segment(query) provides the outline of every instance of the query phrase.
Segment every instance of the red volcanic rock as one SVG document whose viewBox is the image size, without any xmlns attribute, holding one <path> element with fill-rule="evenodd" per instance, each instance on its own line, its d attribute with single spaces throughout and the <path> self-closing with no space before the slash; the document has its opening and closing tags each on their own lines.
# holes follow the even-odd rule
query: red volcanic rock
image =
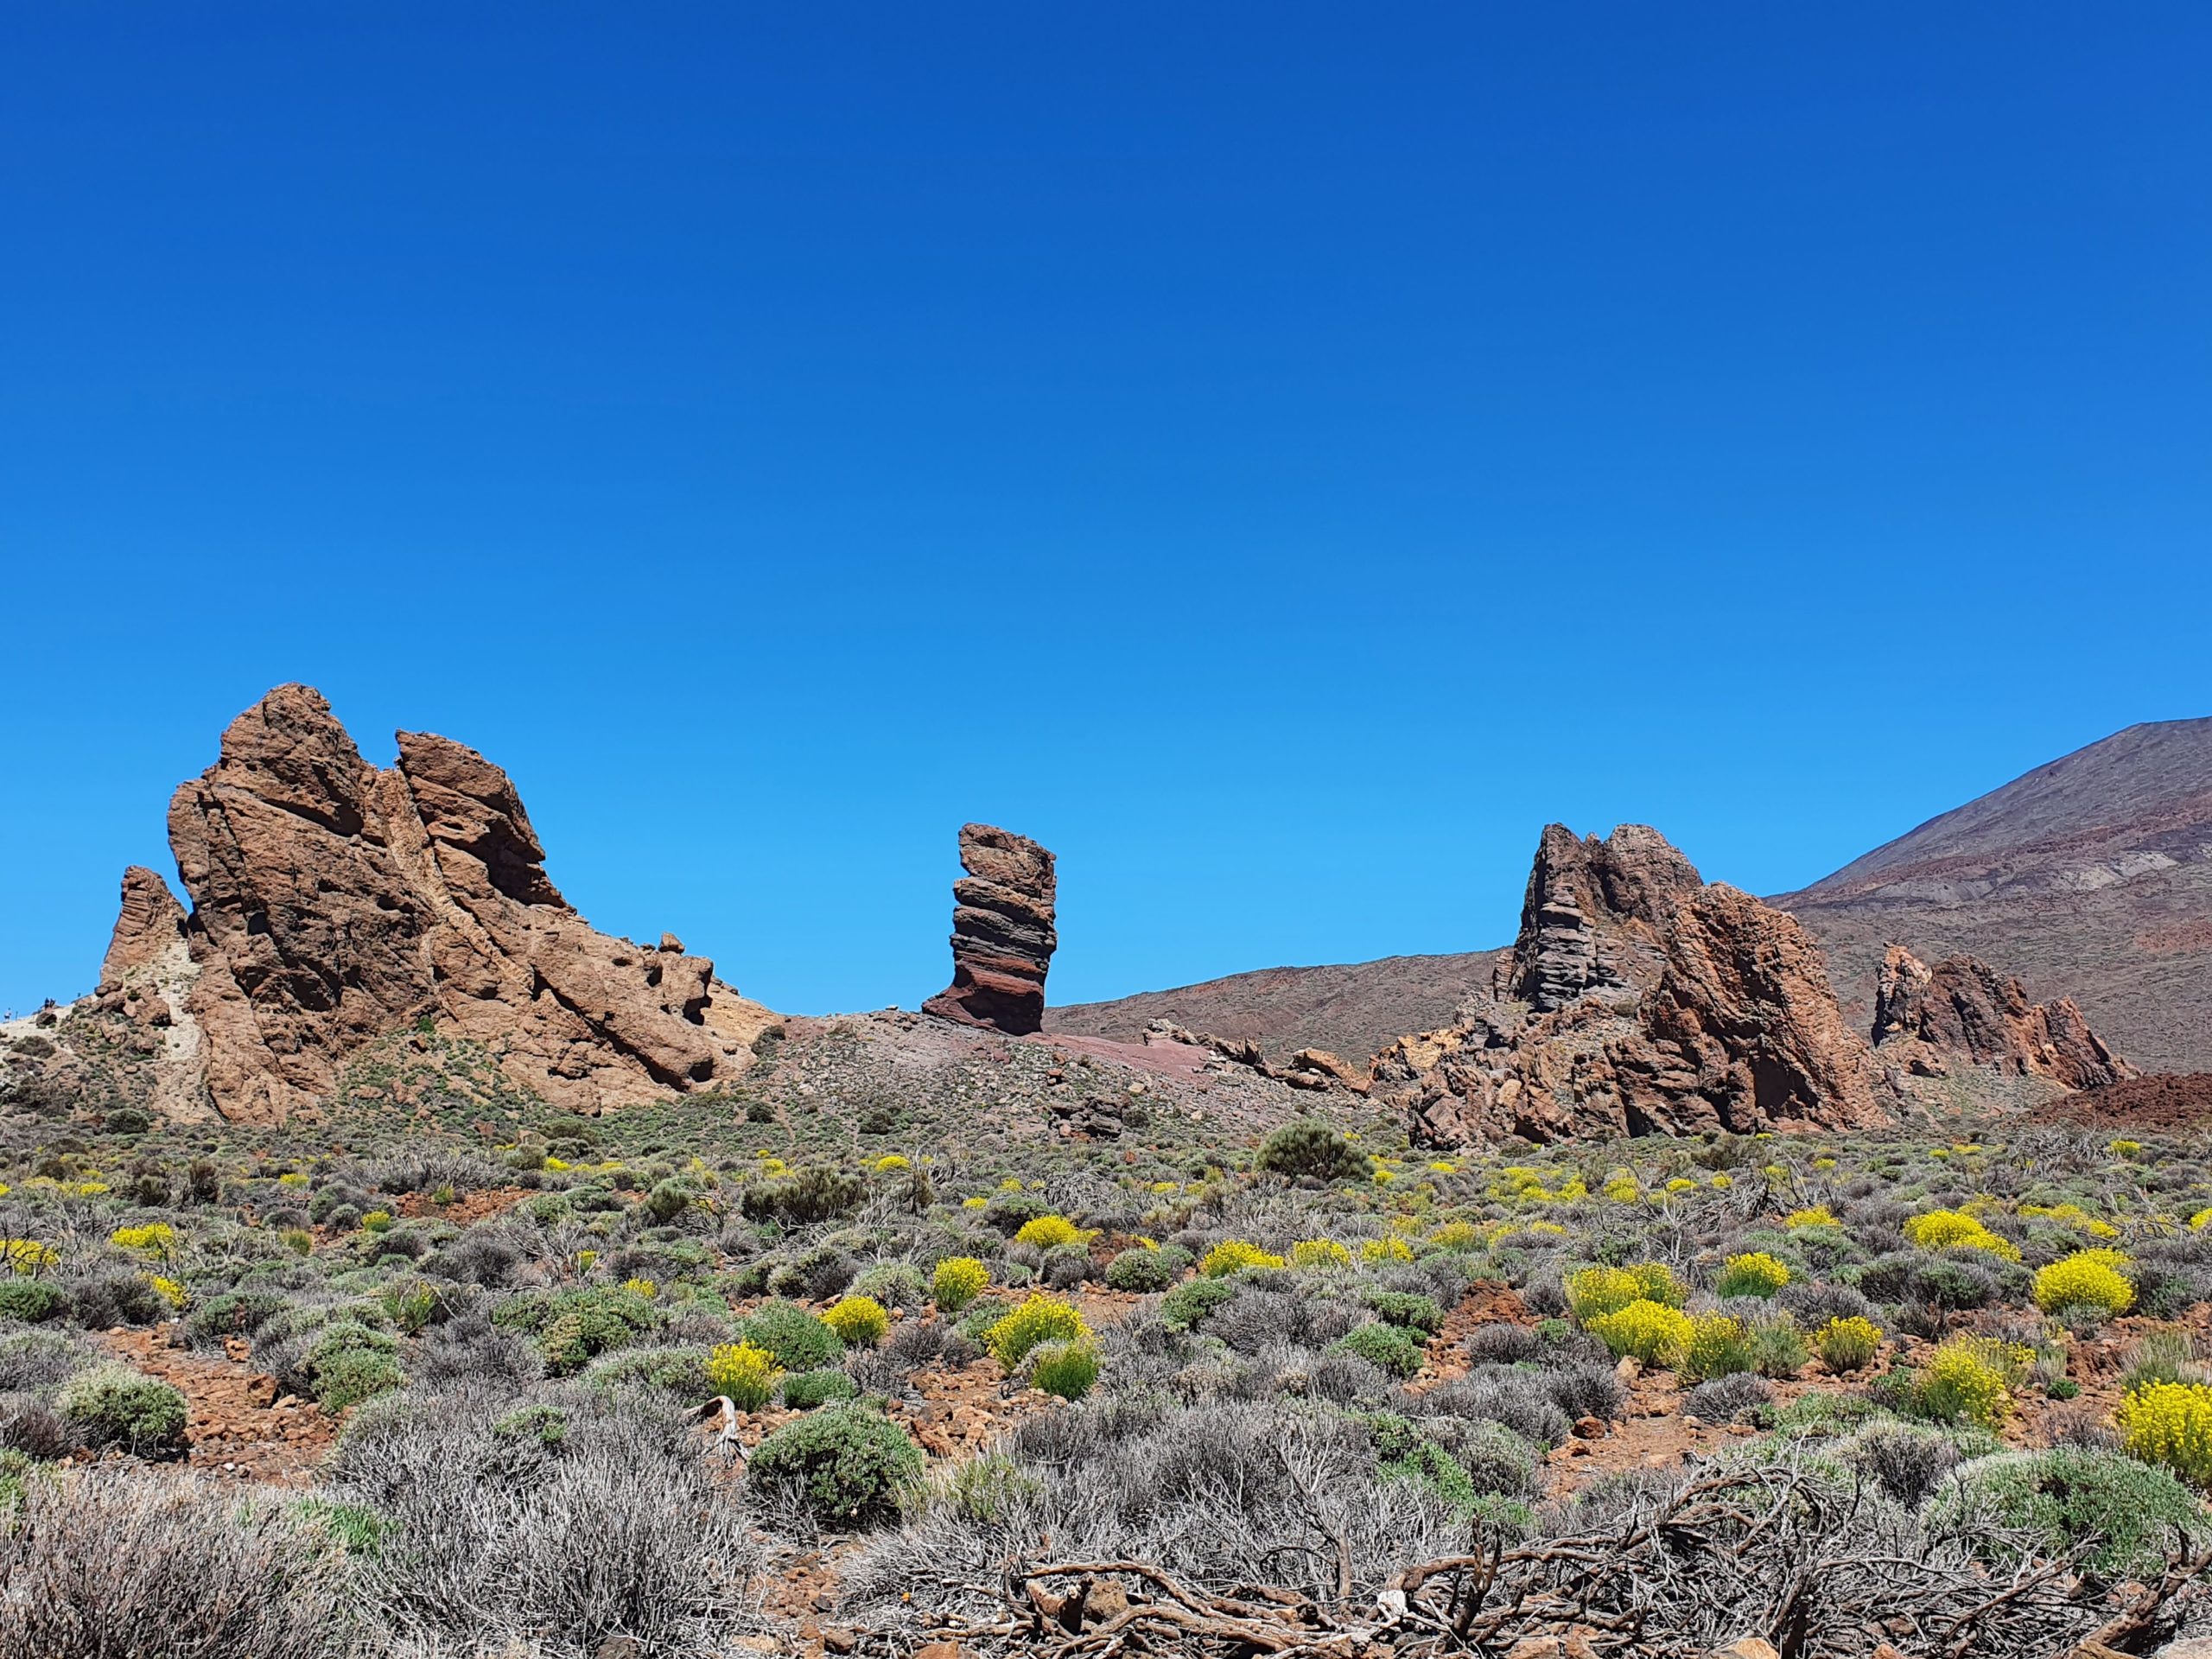
<svg viewBox="0 0 2212 1659">
<path fill-rule="evenodd" d="M 1015 1035 L 1041 1030 L 1046 977 L 1057 942 L 1054 912 L 1056 879 L 1054 855 L 1033 840 L 992 826 L 970 823 L 959 832 L 960 859 L 966 874 L 954 883 L 953 978 L 950 987 L 923 1003 L 925 1013 Z"/>
<path fill-rule="evenodd" d="M 386 772 L 366 764 L 319 693 L 300 685 L 274 690 L 225 732 L 219 764 L 178 790 L 170 809 L 170 840 L 194 906 L 186 931 L 197 975 L 189 1007 L 204 1035 L 206 1085 L 218 1109 L 231 1118 L 269 1122 L 332 1093 L 348 1056 L 368 1041 L 424 1019 L 489 1046 L 509 1076 L 556 1104 L 592 1112 L 734 1076 L 752 1058 L 743 1035 L 760 1011 L 713 980 L 710 962 L 600 934 L 569 907 L 543 869 L 543 851 L 511 779 L 473 750 L 439 736 L 399 734 L 399 766 Z"/>
<path fill-rule="evenodd" d="M 103 993 L 114 991 L 136 972 L 154 967 L 172 953 L 181 938 L 186 913 L 159 874 L 141 866 L 126 868 L 122 880 L 119 913 L 101 967 L 99 988 Z"/>
<path fill-rule="evenodd" d="M 1888 947 L 1878 982 L 1873 1042 L 1886 1058 L 1893 1052 L 1923 1075 L 1942 1075 L 1953 1059 L 2011 1075 L 2046 1078 L 2070 1090 L 2104 1086 L 2139 1075 L 2094 1033 L 2070 997 L 2040 1005 L 2031 1002 L 2020 982 L 1967 955 L 1947 957 L 1930 969 L 1900 944 Z"/>
<path fill-rule="evenodd" d="M 1652 829 L 1626 824 L 1602 842 L 1552 825 L 1544 831 L 1527 892 L 1519 936 L 1489 995 L 1471 998 L 1452 1027 L 1402 1039 L 1376 1060 L 1376 1085 L 1404 1103 L 1416 1139 L 1448 1147 L 1517 1135 L 1542 1142 L 1573 1135 L 1856 1127 L 1885 1122 L 1897 1099 L 1863 1040 L 1844 1025 L 1816 944 L 1791 918 L 1728 886 L 1703 884 L 1694 867 Z"/>
</svg>

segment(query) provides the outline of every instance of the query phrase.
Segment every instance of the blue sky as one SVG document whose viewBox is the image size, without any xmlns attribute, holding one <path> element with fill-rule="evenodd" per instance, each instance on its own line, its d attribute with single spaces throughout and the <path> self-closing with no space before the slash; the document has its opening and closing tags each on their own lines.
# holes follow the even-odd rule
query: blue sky
<svg viewBox="0 0 2212 1659">
<path fill-rule="evenodd" d="M 318 684 L 379 764 L 403 725 L 474 743 L 515 774 L 566 893 L 600 926 L 649 938 L 672 928 L 746 990 L 792 1012 L 916 1003 L 944 982 L 956 826 L 978 817 L 1038 835 L 1062 857 L 1061 1001 L 1116 995 L 1255 966 L 1479 947 L 1508 938 L 1541 824 L 1657 823 L 1714 877 L 1766 893 L 1807 882 L 1932 814 L 2133 721 L 2212 714 L 2212 201 L 2211 15 L 2202 7 L 1178 7 L 279 6 L 15 6 L 0 17 L 0 1004 L 89 988 L 127 861 L 168 862 L 163 808 L 234 714 L 281 680 Z"/>
</svg>

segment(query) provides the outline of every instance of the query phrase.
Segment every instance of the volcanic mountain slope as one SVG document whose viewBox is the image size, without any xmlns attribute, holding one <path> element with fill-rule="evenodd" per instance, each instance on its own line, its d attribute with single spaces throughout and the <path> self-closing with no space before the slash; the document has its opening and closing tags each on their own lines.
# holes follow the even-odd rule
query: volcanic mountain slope
<svg viewBox="0 0 2212 1659">
<path fill-rule="evenodd" d="M 1855 1026 L 1868 1022 L 1886 946 L 1900 943 L 1923 959 L 1970 954 L 2019 979 L 2037 1001 L 2069 995 L 2116 1052 L 2145 1071 L 2212 1070 L 2212 718 L 2139 724 L 2031 772 L 1885 844 L 1806 889 L 1770 901 L 1795 913 L 1826 948 L 1835 988 Z"/>
<path fill-rule="evenodd" d="M 1097 1002 L 1046 1008 L 1046 1031 L 1135 1043 L 1153 1020 L 1162 1020 L 1191 1030 L 1256 1044 L 1269 1060 L 1280 1064 L 1301 1048 L 1324 1049 L 1358 1065 L 1400 1037 L 1446 1026 L 1466 996 L 1488 993 L 1495 967 L 1509 952 L 1502 949 L 1451 955 L 1394 957 L 1357 964 L 1277 968 L 1234 975 L 1201 983 Z"/>
</svg>

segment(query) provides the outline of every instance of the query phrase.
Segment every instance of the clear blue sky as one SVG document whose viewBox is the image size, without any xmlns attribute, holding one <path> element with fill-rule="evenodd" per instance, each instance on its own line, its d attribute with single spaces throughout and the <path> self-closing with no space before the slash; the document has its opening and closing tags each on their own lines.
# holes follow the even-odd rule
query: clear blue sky
<svg viewBox="0 0 2212 1659">
<path fill-rule="evenodd" d="M 793 1012 L 915 1003 L 944 982 L 956 826 L 978 817 L 1038 835 L 1062 857 L 1061 1001 L 1274 964 L 1480 947 L 1507 938 L 1541 824 L 1657 823 L 1714 877 L 1768 893 L 1806 882 L 1932 814 L 2133 721 L 2212 713 L 2212 12 L 2202 7 L 1318 7 L 1122 6 L 13 5 L 0 18 L 0 1003 L 89 988 L 127 861 L 164 868 L 167 796 L 213 760 L 221 726 L 275 682 L 318 684 L 380 764 L 401 725 L 474 743 L 516 775 L 566 892 L 597 925 L 647 938 L 673 928 L 746 990 Z"/>
</svg>

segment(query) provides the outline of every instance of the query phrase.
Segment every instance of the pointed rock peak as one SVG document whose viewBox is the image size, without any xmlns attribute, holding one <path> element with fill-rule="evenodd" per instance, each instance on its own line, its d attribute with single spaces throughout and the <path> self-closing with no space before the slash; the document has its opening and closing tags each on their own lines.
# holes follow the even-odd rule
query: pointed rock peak
<svg viewBox="0 0 2212 1659">
<path fill-rule="evenodd" d="M 953 978 L 947 988 L 923 1003 L 925 1013 L 1019 1035 L 1041 1030 L 1046 977 L 1058 939 L 1055 929 L 1056 865 L 1054 855 L 1033 840 L 988 824 L 968 823 L 959 833 L 960 860 L 966 874 L 954 884 Z"/>
<path fill-rule="evenodd" d="M 100 982 L 103 989 L 120 985 L 129 973 L 151 965 L 181 940 L 186 913 L 157 872 L 134 865 L 126 869 L 122 879 L 119 913 L 102 964 Z"/>
<path fill-rule="evenodd" d="M 365 818 L 364 798 L 374 773 L 321 694 L 312 687 L 292 683 L 275 688 L 231 722 L 223 734 L 218 765 L 202 776 L 204 784 L 241 789 L 279 808 L 315 820 L 340 836 L 359 835 Z"/>
<path fill-rule="evenodd" d="M 543 850 L 509 774 L 474 749 L 441 735 L 397 732 L 398 767 L 428 836 L 442 850 L 455 850 L 480 861 L 493 888 L 523 904 L 566 907 L 565 901 L 543 870 Z"/>
</svg>

